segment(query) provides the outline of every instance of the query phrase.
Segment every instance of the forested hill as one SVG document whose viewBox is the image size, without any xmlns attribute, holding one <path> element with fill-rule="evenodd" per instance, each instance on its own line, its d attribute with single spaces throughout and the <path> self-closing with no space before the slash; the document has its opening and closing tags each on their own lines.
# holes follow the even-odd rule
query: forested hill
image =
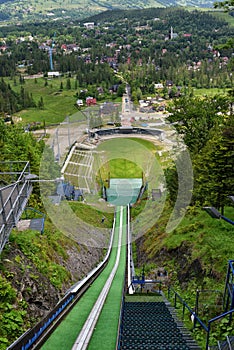
<svg viewBox="0 0 234 350">
<path fill-rule="evenodd" d="M 205 28 L 206 31 L 212 31 L 217 25 L 222 27 L 227 25 L 227 23 L 218 19 L 216 17 L 212 16 L 212 12 L 204 11 L 187 11 L 183 8 L 177 8 L 174 7 L 170 8 L 150 8 L 139 10 L 135 9 L 127 10 L 108 10 L 84 19 L 81 23 L 90 22 L 94 22 L 95 24 L 108 23 L 114 23 L 118 21 L 128 19 L 128 21 L 132 21 L 137 21 L 142 24 L 146 21 L 151 20 L 154 18 L 159 18 L 159 17 L 165 20 L 159 24 L 161 30 L 165 23 L 165 29 L 172 25 L 178 29 L 183 27 L 183 31 L 198 31 Z M 129 22 L 129 27 L 132 24 Z"/>
<path fill-rule="evenodd" d="M 85 2 L 82 0 L 55 0 L 51 1 L 37 0 L 23 0 L 19 1 L 15 0 L 0 0 L 0 22 L 7 21 L 16 21 L 20 22 L 29 20 L 34 22 L 37 21 L 42 21 L 51 20 L 49 21 L 65 20 L 69 18 L 73 19 L 78 18 L 81 20 L 89 16 L 108 10 L 123 9 L 123 10 L 132 9 L 140 9 L 156 7 L 158 8 L 162 8 L 174 6 L 183 6 L 199 8 L 212 8 L 213 6 L 214 0 L 134 0 L 133 2 L 129 0 L 126 1 L 122 0 L 85 0 Z"/>
<path fill-rule="evenodd" d="M 161 0 L 149 1 L 145 0 L 141 2 L 141 6 L 139 6 L 140 1 L 134 1 L 134 3 L 126 2 L 125 1 L 126 7 L 138 8 L 140 7 L 144 8 L 150 3 L 152 7 L 153 1 L 155 4 L 157 3 L 162 6 L 192 6 L 190 5 L 197 7 L 208 7 L 213 6 L 213 1 L 211 0 Z M 101 2 L 95 1 L 95 3 L 98 3 L 104 7 L 112 7 L 114 3 L 115 5 L 115 0 L 112 0 L 106 1 L 105 0 Z M 20 2 L 16 0 L 0 0 L 0 4 L 8 3 L 13 2 L 17 5 Z M 58 1 L 54 0 L 54 8 L 59 7 L 57 6 L 61 4 L 61 1 Z M 76 0 L 71 2 L 74 4 L 80 5 L 82 1 L 80 0 Z M 38 3 L 38 1 L 28 1 L 29 6 L 35 4 L 33 3 Z M 47 7 L 51 9 L 52 5 L 48 3 Z M 20 1 L 21 3 L 24 1 Z M 121 0 L 120 3 L 121 5 Z"/>
</svg>

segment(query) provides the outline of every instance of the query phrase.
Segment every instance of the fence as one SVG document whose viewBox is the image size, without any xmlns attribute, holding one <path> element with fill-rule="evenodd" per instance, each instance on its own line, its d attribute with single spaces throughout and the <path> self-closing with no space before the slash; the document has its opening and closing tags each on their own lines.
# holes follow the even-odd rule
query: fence
<svg viewBox="0 0 234 350">
<path fill-rule="evenodd" d="M 205 324 L 185 301 L 170 285 L 168 288 L 168 298 L 169 300 L 171 296 L 170 295 L 172 291 L 174 298 L 174 307 L 177 308 L 177 304 L 178 300 L 182 306 L 182 320 L 184 320 L 185 310 L 186 309 L 188 310 L 193 319 L 193 327 L 195 328 L 198 323 L 203 329 L 206 333 L 206 344 L 205 349 L 208 350 L 209 348 L 210 335 L 211 331 L 211 327 L 214 322 L 219 320 L 227 316 L 230 316 L 230 320 L 231 322 L 231 317 L 234 311 L 234 309 L 231 310 L 227 312 L 221 314 L 213 318 L 208 321 L 208 325 Z"/>
<path fill-rule="evenodd" d="M 12 229 L 18 222 L 23 211 L 27 204 L 30 195 L 32 191 L 32 184 L 27 178 L 30 172 L 29 162 L 1 162 L 1 169 L 5 169 L 0 172 L 1 179 L 1 183 L 6 182 L 4 183 L 10 182 L 9 184 L 0 188 L 0 254 L 8 240 L 10 233 Z"/>
</svg>

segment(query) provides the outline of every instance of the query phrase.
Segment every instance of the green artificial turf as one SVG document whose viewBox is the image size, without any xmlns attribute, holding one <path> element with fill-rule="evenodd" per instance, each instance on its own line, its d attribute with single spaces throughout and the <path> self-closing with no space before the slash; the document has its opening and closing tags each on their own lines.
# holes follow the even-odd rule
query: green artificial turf
<svg viewBox="0 0 234 350">
<path fill-rule="evenodd" d="M 118 328 L 120 312 L 123 288 L 124 284 L 125 273 L 126 257 L 126 206 L 123 213 L 123 222 L 122 243 L 122 247 L 119 265 L 103 308 L 97 323 L 92 337 L 87 350 L 116 350 L 116 345 L 118 333 Z"/>
<path fill-rule="evenodd" d="M 116 217 L 116 223 L 117 223 L 115 231 L 113 248 L 111 254 L 110 259 L 106 267 L 100 275 L 93 283 L 87 291 L 75 306 L 61 323 L 52 334 L 43 346 L 42 349 L 45 350 L 53 350 L 57 349 L 62 350 L 67 350 L 71 349 L 88 316 L 100 293 L 115 263 L 116 256 L 117 252 L 118 232 L 118 225 L 120 214 L 117 210 Z"/>
</svg>

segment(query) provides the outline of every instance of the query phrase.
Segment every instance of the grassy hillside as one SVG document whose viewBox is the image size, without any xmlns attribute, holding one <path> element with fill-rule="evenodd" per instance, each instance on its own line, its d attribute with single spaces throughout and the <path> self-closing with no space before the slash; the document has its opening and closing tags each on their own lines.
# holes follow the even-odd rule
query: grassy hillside
<svg viewBox="0 0 234 350">
<path fill-rule="evenodd" d="M 62 76 L 54 79 L 41 78 L 35 78 L 24 79 L 23 89 L 31 95 L 36 105 L 36 107 L 25 109 L 18 112 L 14 113 L 14 117 L 22 119 L 23 124 L 37 122 L 49 124 L 60 123 L 64 121 L 67 116 L 71 116 L 70 120 L 76 121 L 83 120 L 86 118 L 84 114 L 78 108 L 76 104 L 78 91 L 80 90 L 80 87 L 76 87 L 75 78 L 70 78 L 66 76 Z M 5 82 L 10 84 L 11 88 L 18 93 L 20 93 L 22 86 L 19 82 L 18 79 L 4 78 Z M 108 94 L 103 97 L 103 101 L 106 101 L 111 98 L 111 94 Z M 43 107 L 39 109 L 38 104 L 42 98 L 43 103 Z M 69 80 L 71 85 L 69 89 L 66 86 Z M 115 101 L 119 101 L 117 95 Z"/>
<path fill-rule="evenodd" d="M 205 278 L 209 277 L 212 279 L 211 283 L 224 284 L 227 264 L 229 259 L 233 259 L 234 244 L 233 237 L 233 226 L 222 220 L 216 220 L 211 218 L 203 210 L 192 208 L 187 214 L 179 226 L 168 234 L 165 229 L 171 210 L 170 206 L 166 206 L 163 214 L 152 229 L 147 232 L 143 237 L 143 245 L 139 244 L 140 252 L 144 254 L 144 258 L 150 263 L 154 262 L 157 265 L 162 265 L 172 273 L 177 275 L 176 279 L 187 285 L 191 277 L 196 280 L 197 286 L 201 286 Z M 233 207 L 228 207 L 225 212 L 226 216 L 232 217 L 234 211 Z M 200 265 L 201 270 L 196 272 L 193 268 L 194 262 Z M 143 264 L 140 258 L 137 264 Z"/>
<path fill-rule="evenodd" d="M 32 94 L 33 98 L 37 105 L 39 101 L 42 97 L 44 105 L 43 109 L 33 108 L 27 110 L 23 110 L 16 114 L 17 117 L 22 118 L 24 123 L 37 122 L 41 122 L 45 121 L 50 124 L 63 122 L 66 116 L 76 114 L 77 117 L 76 120 L 80 119 L 79 118 L 78 114 L 79 114 L 77 107 L 75 105 L 77 98 L 75 94 L 74 84 L 72 80 L 71 85 L 71 90 L 66 89 L 62 90 L 60 88 L 62 82 L 65 88 L 67 79 L 63 78 L 54 79 L 46 82 L 47 79 L 41 78 L 39 79 L 25 79 L 24 89 Z M 11 80 L 6 79 L 11 85 L 14 90 L 19 93 L 22 86 L 17 82 L 15 83 Z M 84 120 L 84 116 L 80 114 L 80 118 Z"/>
<path fill-rule="evenodd" d="M 212 13 L 214 14 L 213 15 L 217 16 L 219 19 L 224 20 L 229 23 L 230 26 L 234 26 L 234 17 L 229 14 L 229 13 L 221 11 L 216 11 Z"/>
</svg>

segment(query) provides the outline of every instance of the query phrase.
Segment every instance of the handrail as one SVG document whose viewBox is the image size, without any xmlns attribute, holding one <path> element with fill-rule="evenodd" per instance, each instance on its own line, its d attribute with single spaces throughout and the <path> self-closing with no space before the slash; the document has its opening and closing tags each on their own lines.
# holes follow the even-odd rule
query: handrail
<svg viewBox="0 0 234 350">
<path fill-rule="evenodd" d="M 193 315 L 195 319 L 195 321 L 197 321 L 201 325 L 206 332 L 208 331 L 208 328 L 197 315 L 189 306 L 179 294 L 170 286 L 168 288 L 168 297 L 171 289 L 173 291 L 175 296 L 174 302 L 174 306 L 176 309 L 176 303 L 177 297 L 180 300 L 183 305 L 184 306 L 188 309 L 192 316 Z M 184 308 L 183 310 L 183 317 L 184 315 Z M 194 326 L 195 324 L 196 322 L 194 322 Z"/>
<path fill-rule="evenodd" d="M 225 284 L 225 288 L 223 298 L 223 305 L 225 310 L 229 309 L 228 308 L 228 305 L 230 305 L 230 298 L 231 300 L 231 304 L 230 308 L 232 308 L 234 305 L 234 291 L 233 287 L 234 271 L 234 265 L 233 267 L 234 260 L 229 260 L 228 262 L 228 266 Z M 232 285 L 232 289 L 231 287 Z"/>
<path fill-rule="evenodd" d="M 234 225 L 234 221 L 222 215 L 220 217 L 225 221 L 233 225 Z"/>
<path fill-rule="evenodd" d="M 184 316 L 184 308 L 185 306 L 194 317 L 194 329 L 196 325 L 196 322 L 198 322 L 206 332 L 207 333 L 206 340 L 206 345 L 205 350 L 208 350 L 209 348 L 209 343 L 211 328 L 211 324 L 216 321 L 228 315 L 230 315 L 231 316 L 234 311 L 234 309 L 230 310 L 229 311 L 219 315 L 209 320 L 208 321 L 208 326 L 206 326 L 193 310 L 192 310 L 184 300 L 173 288 L 174 287 L 169 286 L 168 289 L 168 300 L 170 296 L 170 291 L 172 290 L 174 294 L 174 306 L 176 309 L 176 302 L 177 298 L 180 300 L 183 305 L 183 318 Z"/>
<path fill-rule="evenodd" d="M 27 210 L 30 210 L 40 215 L 44 218 L 46 218 L 46 214 L 32 207 L 25 207 L 24 211 L 27 212 Z"/>
<path fill-rule="evenodd" d="M 22 170 L 14 172 L 13 169 L 11 175 L 17 175 L 17 180 L 14 182 L 5 186 L 0 189 L 0 222 L 1 220 L 0 229 L 0 254 L 3 249 L 9 237 L 10 233 L 12 229 L 17 223 L 26 205 L 33 188 L 31 183 L 26 179 L 25 175 L 28 175 L 30 172 L 30 167 L 29 162 L 23 161 L 20 162 L 16 161 L 14 162 L 1 162 L 1 164 L 9 164 L 11 165 L 20 163 Z M 4 174 L 1 171 L 0 174 Z"/>
<path fill-rule="evenodd" d="M 208 350 L 209 342 L 210 333 L 211 329 L 211 323 L 212 323 L 228 315 L 232 315 L 232 314 L 234 311 L 234 309 L 233 309 L 229 311 L 219 315 L 213 318 L 208 321 L 208 329 L 206 343 L 206 350 Z"/>
<path fill-rule="evenodd" d="M 3 204 L 3 209 L 10 200 L 11 202 L 11 198 L 16 190 L 17 188 L 18 195 L 21 194 L 23 189 L 27 186 L 31 186 L 31 185 L 28 180 L 27 180 L 24 178 L 25 174 L 31 173 L 30 172 L 30 167 L 29 162 L 26 162 L 22 161 L 20 162 L 26 164 L 19 174 L 19 176 L 17 180 L 12 184 L 10 184 L 2 188 L 1 190 L 4 190 L 12 188 L 10 192 L 5 200 Z M 18 187 L 19 184 L 22 184 L 22 186 L 20 190 Z M 25 170 L 29 169 L 28 170 L 28 171 Z M 17 163 L 16 161 L 15 163 Z"/>
<path fill-rule="evenodd" d="M 8 196 L 5 200 L 1 209 L 1 213 L 2 212 L 4 211 L 9 202 L 11 206 L 11 209 L 6 217 L 7 221 L 8 219 L 12 213 L 15 203 L 17 203 L 18 197 L 19 196 L 23 195 L 25 188 L 27 189 L 28 187 L 28 192 L 29 194 L 32 190 L 32 186 L 28 180 L 23 181 L 19 180 L 13 184 L 4 187 L 4 189 L 12 187 L 12 189 Z M 12 204 L 12 201 L 13 194 L 16 192 L 17 192 L 17 196 L 14 201 Z M 21 186 L 18 185 L 21 184 Z"/>
<path fill-rule="evenodd" d="M 233 274 L 234 274 L 234 265 L 233 267 L 234 260 L 229 260 L 229 265 L 231 269 Z"/>
</svg>

